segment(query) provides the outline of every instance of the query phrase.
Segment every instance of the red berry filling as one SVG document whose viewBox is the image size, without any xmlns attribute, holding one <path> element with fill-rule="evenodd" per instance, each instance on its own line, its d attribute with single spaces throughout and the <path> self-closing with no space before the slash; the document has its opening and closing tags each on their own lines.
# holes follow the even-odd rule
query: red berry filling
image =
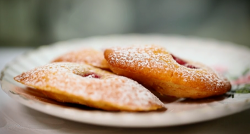
<svg viewBox="0 0 250 134">
<path fill-rule="evenodd" d="M 188 63 L 183 60 L 177 57 L 172 54 L 171 55 L 176 62 L 181 65 L 186 65 Z"/>
<path fill-rule="evenodd" d="M 198 69 L 198 67 L 192 66 L 194 65 L 186 64 L 185 66 L 192 69 Z"/>
<path fill-rule="evenodd" d="M 95 78 L 100 78 L 102 77 L 96 74 L 97 73 L 90 72 L 88 73 L 84 73 L 86 74 L 82 75 L 82 77 Z"/>
<path fill-rule="evenodd" d="M 175 61 L 179 64 L 192 69 L 198 69 L 198 67 L 188 64 L 187 62 L 177 57 L 172 54 L 171 55 Z"/>
</svg>

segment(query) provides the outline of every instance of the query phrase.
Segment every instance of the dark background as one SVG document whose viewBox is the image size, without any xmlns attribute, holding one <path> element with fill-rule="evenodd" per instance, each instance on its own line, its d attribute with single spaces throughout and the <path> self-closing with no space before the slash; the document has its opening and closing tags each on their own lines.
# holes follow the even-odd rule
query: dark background
<svg viewBox="0 0 250 134">
<path fill-rule="evenodd" d="M 220 40 L 230 41 L 238 44 L 245 45 L 250 47 L 250 0 L 0 0 L 0 46 L 16 46 L 20 47 L 27 46 L 38 47 L 36 46 L 52 43 L 58 41 L 100 35 L 120 34 L 139 33 L 148 33 L 177 34 L 187 36 L 196 36 L 204 38 L 212 38 Z"/>
</svg>

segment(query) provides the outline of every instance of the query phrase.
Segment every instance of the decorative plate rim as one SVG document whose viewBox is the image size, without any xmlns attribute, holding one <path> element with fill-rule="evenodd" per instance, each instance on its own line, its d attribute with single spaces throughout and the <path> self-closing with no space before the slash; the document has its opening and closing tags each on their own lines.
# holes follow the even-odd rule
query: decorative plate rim
<svg viewBox="0 0 250 134">
<path fill-rule="evenodd" d="M 84 116 L 81 116 L 81 118 L 71 117 L 68 115 L 72 115 L 72 109 L 67 109 L 60 115 L 56 113 L 61 110 L 65 110 L 65 109 L 59 106 L 51 104 L 47 104 L 45 105 L 38 101 L 25 100 L 21 96 L 10 93 L 4 86 L 8 86 L 8 81 L 4 80 L 5 74 L 8 68 L 14 65 L 19 60 L 28 56 L 32 53 L 53 47 L 57 47 L 60 45 L 74 42 L 84 40 L 91 40 L 101 38 L 109 38 L 134 37 L 139 36 L 144 38 L 149 37 L 155 36 L 163 38 L 172 38 L 170 37 L 192 40 L 201 40 L 207 42 L 216 42 L 220 45 L 224 47 L 231 47 L 243 50 L 243 49 L 250 52 L 250 48 L 243 46 L 236 46 L 236 44 L 229 42 L 220 41 L 212 39 L 206 39 L 195 37 L 190 37 L 175 35 L 148 34 L 130 34 L 128 35 L 118 35 L 100 36 L 92 37 L 81 39 L 76 39 L 65 41 L 57 42 L 50 45 L 44 45 L 35 49 L 29 51 L 16 58 L 7 64 L 5 66 L 1 72 L 0 80 L 1 84 L 2 90 L 6 93 L 12 98 L 16 100 L 24 105 L 28 107 L 54 116 L 79 122 L 100 125 L 108 126 L 125 127 L 154 127 L 173 126 L 193 123 L 210 120 L 229 115 L 235 113 L 240 112 L 246 109 L 250 108 L 250 97 L 241 102 L 234 102 L 234 105 L 238 105 L 238 109 L 233 109 L 229 107 L 231 106 L 227 104 L 219 105 L 215 105 L 218 111 L 227 111 L 224 109 L 228 108 L 231 110 L 227 113 L 221 112 L 215 116 L 215 115 L 211 116 L 214 111 L 209 110 L 204 108 L 200 109 L 190 110 L 189 113 L 184 112 L 180 112 L 176 114 L 170 113 L 165 114 L 159 113 L 155 114 L 149 113 L 152 117 L 144 119 L 139 116 L 145 115 L 145 113 L 136 113 L 122 112 L 118 114 L 123 116 L 119 117 L 125 122 L 123 124 L 119 124 L 111 117 L 113 114 L 109 112 L 102 111 L 94 112 L 94 115 L 98 117 L 98 118 L 102 117 L 102 120 L 98 120 L 99 122 L 90 119 L 97 118 L 93 117 L 86 118 L 91 114 L 93 114 L 93 111 L 89 112 L 83 111 Z M 174 122 L 170 123 L 165 121 L 161 122 L 156 121 L 161 117 L 178 118 L 174 116 L 179 116 L 185 118 L 186 114 L 190 114 L 191 111 L 193 116 L 197 113 L 201 112 L 205 115 L 210 112 L 209 116 L 205 116 L 202 118 L 195 119 L 190 121 L 191 120 L 185 120 L 181 119 L 181 121 Z M 151 121 L 152 124 L 145 123 L 139 124 L 135 124 L 138 123 L 134 118 L 135 115 L 139 117 L 144 121 Z M 46 111 L 55 108 L 57 112 L 56 112 Z M 35 106 L 28 105 L 31 103 L 39 104 Z M 73 110 L 73 113 L 83 113 L 78 111 L 77 112 Z M 242 104 L 239 107 L 238 103 Z M 44 106 L 46 110 L 42 109 Z M 83 120 L 84 118 L 89 120 Z M 106 122 L 111 120 L 112 122 Z"/>
</svg>

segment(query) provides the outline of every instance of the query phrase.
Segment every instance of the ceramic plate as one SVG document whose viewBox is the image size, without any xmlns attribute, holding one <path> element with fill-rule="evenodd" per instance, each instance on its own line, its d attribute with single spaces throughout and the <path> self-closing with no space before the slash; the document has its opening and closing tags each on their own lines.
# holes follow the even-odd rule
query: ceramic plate
<svg viewBox="0 0 250 134">
<path fill-rule="evenodd" d="M 95 37 L 61 42 L 51 45 L 40 47 L 25 54 L 20 56 L 7 65 L 2 72 L 1 79 L 2 89 L 11 97 L 21 103 L 33 109 L 52 115 L 66 119 L 86 123 L 109 126 L 132 127 L 149 127 L 170 126 L 186 124 L 204 121 L 214 119 L 242 111 L 250 107 L 250 101 L 249 84 L 250 73 L 247 71 L 250 66 L 250 50 L 247 48 L 227 42 L 221 42 L 214 40 L 202 39 L 190 37 L 155 35 L 113 35 L 115 36 Z M 222 73 L 234 83 L 233 89 L 225 95 L 204 99 L 196 100 L 192 100 L 181 98 L 162 97 L 161 99 L 165 104 L 167 110 L 163 111 L 145 112 L 140 112 L 136 113 L 130 112 L 111 112 L 95 109 L 80 105 L 68 104 L 61 103 L 51 100 L 40 94 L 35 90 L 27 88 L 25 86 L 14 81 L 13 77 L 23 72 L 48 63 L 56 57 L 68 51 L 85 47 L 90 47 L 103 50 L 108 47 L 115 46 L 121 46 L 132 45 L 137 44 L 143 45 L 146 44 L 155 44 L 164 46 L 172 53 L 180 57 L 204 63 Z"/>
</svg>

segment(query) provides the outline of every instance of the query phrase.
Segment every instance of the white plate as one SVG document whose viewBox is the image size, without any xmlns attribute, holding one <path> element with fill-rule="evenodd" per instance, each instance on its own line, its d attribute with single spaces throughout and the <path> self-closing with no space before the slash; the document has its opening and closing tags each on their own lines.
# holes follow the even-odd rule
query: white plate
<svg viewBox="0 0 250 134">
<path fill-rule="evenodd" d="M 13 77 L 23 72 L 31 69 L 35 67 L 49 63 L 52 59 L 61 54 L 71 50 L 83 47 L 92 47 L 98 49 L 104 49 L 111 46 L 120 46 L 136 44 L 156 44 L 165 46 L 169 51 L 180 57 L 202 62 L 212 67 L 217 66 L 224 68 L 227 68 L 227 76 L 239 76 L 245 69 L 250 67 L 250 50 L 247 48 L 227 42 L 221 42 L 213 40 L 206 40 L 195 38 L 176 36 L 150 35 L 118 35 L 116 36 L 96 37 L 84 39 L 73 40 L 62 42 L 47 46 L 43 46 L 37 49 L 20 56 L 6 66 L 2 73 L 1 79 L 2 85 L 2 89 L 11 97 L 21 103 L 31 108 L 48 114 L 67 119 L 80 122 L 109 126 L 136 127 L 147 127 L 170 126 L 193 123 L 203 121 L 214 119 L 242 111 L 250 107 L 250 94 L 236 94 L 232 97 L 222 96 L 199 100 L 193 100 L 177 99 L 171 98 L 165 101 L 167 111 L 145 112 L 134 113 L 128 112 L 111 112 L 88 108 L 83 106 L 58 103 L 54 101 L 45 98 L 34 90 L 27 89 L 22 85 L 14 81 Z"/>
</svg>

